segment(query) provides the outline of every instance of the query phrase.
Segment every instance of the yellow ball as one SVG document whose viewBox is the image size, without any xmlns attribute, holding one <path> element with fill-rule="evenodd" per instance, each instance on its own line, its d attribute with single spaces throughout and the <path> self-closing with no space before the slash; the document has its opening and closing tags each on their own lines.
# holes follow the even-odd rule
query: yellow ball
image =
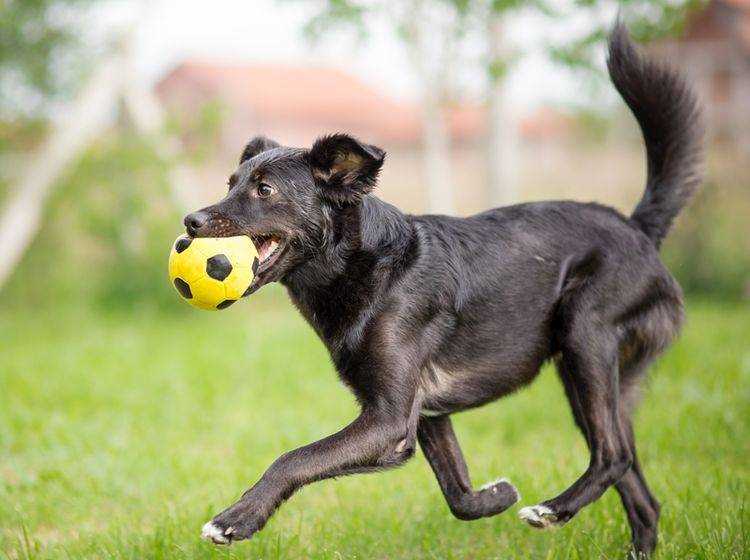
<svg viewBox="0 0 750 560">
<path fill-rule="evenodd" d="M 209 310 L 224 309 L 245 295 L 252 282 L 258 263 L 256 248 L 248 236 L 216 238 L 192 238 L 183 235 L 177 238 L 172 247 L 169 259 L 169 277 L 179 294 L 192 305 L 201 309 Z"/>
</svg>

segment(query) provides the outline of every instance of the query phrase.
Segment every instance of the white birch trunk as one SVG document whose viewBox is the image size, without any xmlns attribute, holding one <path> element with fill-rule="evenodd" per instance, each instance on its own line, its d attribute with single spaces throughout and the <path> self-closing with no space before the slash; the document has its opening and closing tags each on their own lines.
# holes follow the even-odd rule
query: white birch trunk
<svg viewBox="0 0 750 560">
<path fill-rule="evenodd" d="M 489 121 L 487 162 L 488 198 L 491 206 L 500 206 L 517 203 L 519 199 L 518 182 L 519 151 L 517 122 L 509 108 L 503 77 L 491 75 L 488 84 Z M 507 59 L 508 53 L 505 44 L 501 18 L 497 16 L 489 17 L 488 36 L 490 57 L 491 61 Z"/>
<path fill-rule="evenodd" d="M 424 96 L 422 116 L 423 142 L 423 159 L 428 192 L 428 212 L 439 214 L 454 214 L 453 190 L 451 181 L 450 148 L 450 133 L 445 111 L 438 92 L 428 85 Z"/>
<path fill-rule="evenodd" d="M 427 193 L 427 212 L 439 214 L 454 214 L 453 193 L 450 174 L 450 134 L 444 98 L 449 74 L 447 69 L 451 62 L 445 54 L 450 50 L 445 47 L 451 40 L 444 25 L 440 25 L 432 5 L 428 5 L 424 0 L 412 0 L 407 6 L 406 12 L 401 16 L 407 33 L 408 52 L 421 83 L 422 93 L 421 121 L 422 139 L 422 156 Z"/>
<path fill-rule="evenodd" d="M 55 124 L 50 136 L 36 156 L 29 162 L 28 171 L 21 179 L 12 192 L 0 215 L 0 246 L 2 253 L 0 260 L 0 287 L 6 281 L 18 263 L 40 227 L 45 201 L 56 179 L 71 162 L 111 121 L 123 80 L 122 61 L 121 57 L 113 57 L 95 75 L 70 111 Z"/>
</svg>

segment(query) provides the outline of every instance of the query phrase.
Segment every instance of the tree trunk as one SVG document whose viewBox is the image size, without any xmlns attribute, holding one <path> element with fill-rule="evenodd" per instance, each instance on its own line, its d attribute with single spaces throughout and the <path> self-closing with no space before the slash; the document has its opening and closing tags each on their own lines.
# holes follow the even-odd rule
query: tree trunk
<svg viewBox="0 0 750 560">
<path fill-rule="evenodd" d="M 487 170 L 487 189 L 489 202 L 492 207 L 516 203 L 518 199 L 518 143 L 517 124 L 508 106 L 506 92 L 504 86 L 504 76 L 491 71 L 488 82 L 489 127 L 488 135 Z M 492 65 L 496 67 L 497 63 L 507 60 L 508 54 L 505 45 L 501 18 L 493 15 L 489 20 L 488 30 L 489 52 Z"/>
<path fill-rule="evenodd" d="M 428 194 L 428 212 L 438 214 L 454 214 L 453 193 L 450 174 L 450 134 L 445 107 L 443 105 L 437 84 L 430 84 L 429 82 L 425 84 L 427 90 L 424 96 L 422 116 L 423 142 L 423 158 Z"/>
<path fill-rule="evenodd" d="M 100 68 L 78 99 L 54 127 L 49 137 L 29 166 L 27 171 L 11 194 L 0 215 L 0 245 L 3 251 L 3 257 L 0 261 L 0 287 L 7 280 L 36 234 L 41 224 L 44 204 L 57 179 L 65 169 L 96 136 L 102 132 L 111 120 L 111 112 L 116 106 L 117 96 L 123 77 L 121 57 L 115 56 Z"/>
<path fill-rule="evenodd" d="M 434 18 L 430 18 L 430 11 L 423 0 L 412 0 L 407 11 L 403 17 L 406 31 L 408 53 L 421 82 L 422 94 L 421 128 L 422 132 L 422 153 L 427 194 L 427 209 L 429 213 L 450 214 L 454 213 L 453 195 L 450 174 L 450 135 L 445 104 L 445 94 L 449 77 L 447 69 L 451 62 L 446 51 L 446 46 L 452 39 Z M 442 52 L 435 50 L 435 43 L 428 40 L 436 33 L 442 36 Z"/>
</svg>

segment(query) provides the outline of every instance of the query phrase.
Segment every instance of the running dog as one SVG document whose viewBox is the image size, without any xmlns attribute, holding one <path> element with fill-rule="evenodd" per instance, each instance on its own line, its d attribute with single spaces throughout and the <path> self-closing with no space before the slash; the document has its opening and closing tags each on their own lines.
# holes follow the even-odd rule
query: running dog
<svg viewBox="0 0 750 560">
<path fill-rule="evenodd" d="M 237 170 L 230 176 L 228 193 L 220 202 L 185 217 L 186 232 L 193 237 L 248 235 L 257 246 L 260 263 L 250 292 L 278 280 L 328 349 L 340 378 L 354 392 L 362 411 L 354 421 L 335 434 L 282 455 L 238 501 L 204 525 L 203 536 L 220 545 L 250 538 L 297 489 L 314 481 L 399 466 L 412 457 L 418 441 L 454 516 L 467 521 L 501 513 L 520 499 L 515 487 L 503 479 L 474 490 L 449 415 L 489 403 L 532 382 L 545 362 L 554 360 L 575 420 L 590 449 L 589 467 L 567 490 L 539 504 L 519 509 L 520 519 L 536 528 L 564 524 L 613 485 L 619 494 L 631 529 L 635 554 L 649 555 L 656 546 L 660 505 L 650 491 L 637 457 L 631 416 L 639 385 L 651 363 L 674 339 L 683 320 L 682 291 L 660 260 L 659 247 L 677 215 L 700 185 L 703 135 L 701 109 L 692 90 L 679 74 L 639 54 L 622 24 L 617 22 L 609 39 L 608 69 L 611 80 L 641 126 L 647 155 L 646 192 L 629 218 L 602 204 L 555 201 L 521 204 L 491 210 L 466 218 L 431 215 L 407 215 L 372 195 L 386 152 L 343 133 L 320 137 L 310 149 L 286 147 L 260 136 L 245 147 Z"/>
</svg>

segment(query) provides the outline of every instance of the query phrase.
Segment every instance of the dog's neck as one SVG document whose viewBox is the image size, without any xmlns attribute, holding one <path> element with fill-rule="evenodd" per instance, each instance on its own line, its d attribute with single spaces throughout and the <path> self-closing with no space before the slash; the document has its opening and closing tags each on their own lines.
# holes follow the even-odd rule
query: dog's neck
<svg viewBox="0 0 750 560">
<path fill-rule="evenodd" d="M 361 203 L 336 212 L 322 244 L 323 249 L 297 267 L 282 280 L 295 304 L 324 340 L 335 347 L 336 337 L 365 310 L 375 303 L 403 264 L 415 250 L 416 236 L 409 218 L 394 207 L 374 197 L 366 196 Z"/>
<path fill-rule="evenodd" d="M 282 283 L 293 293 L 324 289 L 347 272 L 351 268 L 353 261 L 360 261 L 370 255 L 374 261 L 390 261 L 399 259 L 408 247 L 412 232 L 412 227 L 406 216 L 396 208 L 372 196 L 366 196 L 360 204 L 349 206 L 334 213 L 329 226 L 323 235 L 318 247 L 309 258 L 284 277 Z"/>
</svg>

